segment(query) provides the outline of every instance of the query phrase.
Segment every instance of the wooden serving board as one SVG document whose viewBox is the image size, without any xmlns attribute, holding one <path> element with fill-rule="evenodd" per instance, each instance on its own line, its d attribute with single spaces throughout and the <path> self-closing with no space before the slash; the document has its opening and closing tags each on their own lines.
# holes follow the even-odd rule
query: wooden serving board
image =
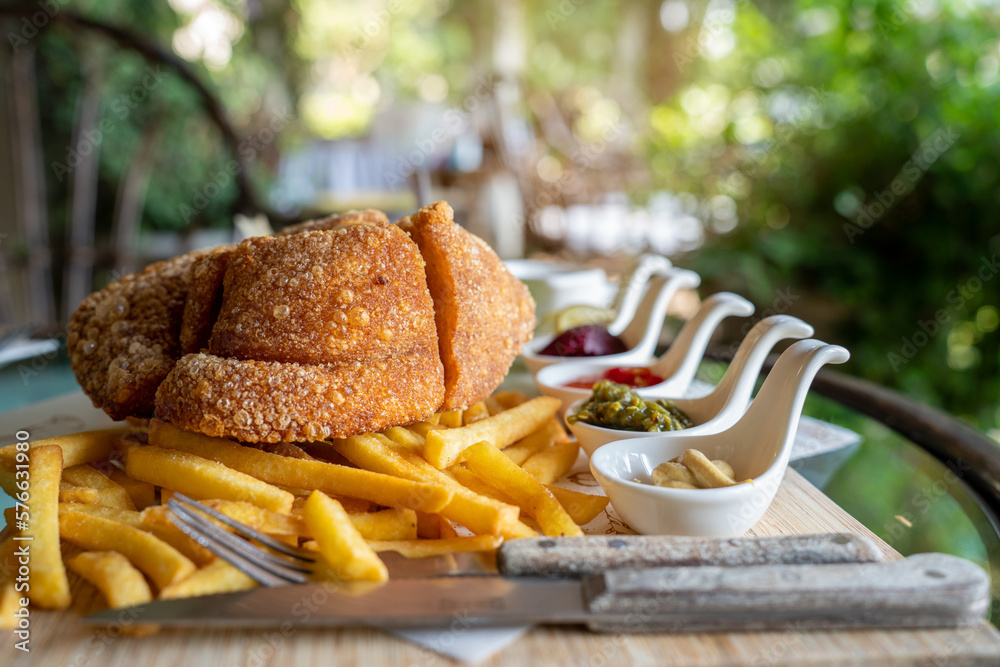
<svg viewBox="0 0 1000 667">
<path fill-rule="evenodd" d="M 481 665 L 559 664 L 564 665 L 738 665 L 995 665 L 1000 663 L 1000 632 L 986 622 L 976 627 L 948 630 L 799 632 L 793 624 L 783 632 L 673 635 L 602 635 L 575 628 L 536 627 Z M 73 576 L 74 610 L 67 612 L 31 612 L 31 653 L 14 650 L 14 636 L 0 632 L 0 664 L 17 666 L 54 665 L 80 667 L 175 667 L 179 665 L 246 666 L 410 665 L 417 667 L 459 663 L 376 629 L 318 630 L 297 628 L 292 621 L 284 630 L 258 631 L 244 630 L 166 631 L 146 637 L 123 636 L 111 630 L 86 628 L 79 621 L 79 616 L 101 609 L 103 605 L 96 591 Z M 790 468 L 772 505 L 752 534 L 758 536 L 846 531 L 864 534 L 876 541 L 891 560 L 901 556 Z M 441 632 L 440 642 L 445 645 L 463 632 L 460 625 Z"/>
</svg>

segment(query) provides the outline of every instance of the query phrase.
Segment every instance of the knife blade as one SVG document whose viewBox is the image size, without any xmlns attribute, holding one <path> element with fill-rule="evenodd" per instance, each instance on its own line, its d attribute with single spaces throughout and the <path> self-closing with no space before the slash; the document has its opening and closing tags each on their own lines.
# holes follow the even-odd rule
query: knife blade
<svg viewBox="0 0 1000 667">
<path fill-rule="evenodd" d="M 126 613 L 131 623 L 179 627 L 273 627 L 277 626 L 330 627 L 431 628 L 458 622 L 467 628 L 532 624 L 583 624 L 598 632 L 685 632 L 855 628 L 862 627 L 954 627 L 982 622 L 989 604 L 989 579 L 981 567 L 960 558 L 942 554 L 920 554 L 895 562 L 809 565 L 777 565 L 665 567 L 642 570 L 613 570 L 576 579 L 560 578 L 482 576 L 397 579 L 381 585 L 316 583 L 276 588 L 260 588 L 233 594 L 156 602 L 128 609 L 107 610 L 83 619 L 86 624 L 121 624 Z"/>
</svg>

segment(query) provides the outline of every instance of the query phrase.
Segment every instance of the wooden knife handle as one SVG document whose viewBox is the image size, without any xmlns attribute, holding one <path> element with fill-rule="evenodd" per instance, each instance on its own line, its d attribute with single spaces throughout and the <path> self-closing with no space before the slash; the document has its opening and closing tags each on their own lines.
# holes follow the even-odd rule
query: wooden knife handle
<svg viewBox="0 0 1000 667">
<path fill-rule="evenodd" d="M 853 534 L 818 534 L 752 538 L 701 538 L 670 536 L 597 536 L 554 538 L 531 538 L 505 541 L 498 551 L 497 562 L 499 573 L 510 576 L 582 576 L 612 569 L 636 569 L 671 566 L 743 566 L 776 564 L 799 565 L 812 564 L 877 562 L 883 559 L 882 553 L 869 539 Z"/>
<path fill-rule="evenodd" d="M 786 566 L 774 565 L 743 567 L 670 567 L 642 571 L 618 570 L 590 576 L 582 582 L 587 609 L 596 615 L 590 629 L 611 632 L 692 632 L 831 629 L 873 627 L 951 627 L 981 623 L 990 603 L 989 577 L 979 566 L 960 558 L 942 554 L 919 554 L 900 561 L 885 563 Z"/>
</svg>

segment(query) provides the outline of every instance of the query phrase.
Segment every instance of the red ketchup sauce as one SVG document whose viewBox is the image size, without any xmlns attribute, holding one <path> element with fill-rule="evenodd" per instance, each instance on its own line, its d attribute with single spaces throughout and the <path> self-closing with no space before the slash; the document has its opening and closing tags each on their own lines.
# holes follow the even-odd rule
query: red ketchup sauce
<svg viewBox="0 0 1000 667">
<path fill-rule="evenodd" d="M 619 367 L 607 370 L 602 376 L 592 376 L 582 377 L 564 384 L 564 386 L 575 388 L 591 389 L 593 385 L 602 380 L 609 380 L 635 388 L 646 387 L 663 382 L 663 378 L 654 374 L 646 367 Z"/>
</svg>

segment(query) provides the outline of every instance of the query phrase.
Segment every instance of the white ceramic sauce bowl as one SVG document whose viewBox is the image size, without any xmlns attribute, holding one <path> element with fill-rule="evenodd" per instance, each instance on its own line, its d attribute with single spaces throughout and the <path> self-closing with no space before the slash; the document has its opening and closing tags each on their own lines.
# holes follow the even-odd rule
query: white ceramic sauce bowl
<svg viewBox="0 0 1000 667">
<path fill-rule="evenodd" d="M 661 438 L 622 439 L 605 444 L 591 456 L 591 470 L 622 519 L 639 533 L 716 537 L 739 536 L 754 526 L 768 508 L 783 478 L 808 387 L 819 368 L 826 363 L 842 363 L 850 357 L 846 349 L 809 339 L 795 343 L 781 356 L 772 373 L 787 378 L 789 368 L 795 370 L 793 383 L 765 382 L 755 401 L 739 421 L 726 431 L 702 435 L 684 432 Z M 732 465 L 737 480 L 751 478 L 754 482 L 713 489 L 674 489 L 652 485 L 651 472 L 658 464 L 680 455 L 687 449 L 700 449 L 710 460 L 723 459 Z"/>
<path fill-rule="evenodd" d="M 644 397 L 661 398 L 683 395 L 693 379 L 712 335 L 722 320 L 731 316 L 750 316 L 755 308 L 749 301 L 734 294 L 723 292 L 714 294 L 705 299 L 694 316 L 685 323 L 667 352 L 659 360 L 643 365 L 648 367 L 652 373 L 663 378 L 662 382 L 638 390 Z M 564 414 L 571 404 L 590 395 L 593 389 L 567 386 L 568 382 L 591 376 L 602 376 L 605 372 L 619 366 L 606 362 L 607 357 L 595 357 L 562 362 L 541 368 L 534 376 L 536 387 L 545 395 L 559 398 L 563 404 L 562 410 Z"/>
<path fill-rule="evenodd" d="M 694 272 L 674 268 L 666 275 L 655 275 L 649 282 L 648 288 L 632 318 L 622 326 L 620 317 L 607 328 L 611 334 L 619 336 L 626 346 L 626 351 L 617 354 L 583 358 L 540 354 L 542 350 L 555 339 L 556 335 L 544 335 L 535 338 L 524 346 L 521 356 L 532 375 L 548 365 L 571 360 L 577 361 L 589 359 L 618 366 L 647 364 L 652 357 L 660 336 L 669 304 L 678 291 L 683 288 L 696 288 L 700 283 L 700 277 Z"/>
</svg>

